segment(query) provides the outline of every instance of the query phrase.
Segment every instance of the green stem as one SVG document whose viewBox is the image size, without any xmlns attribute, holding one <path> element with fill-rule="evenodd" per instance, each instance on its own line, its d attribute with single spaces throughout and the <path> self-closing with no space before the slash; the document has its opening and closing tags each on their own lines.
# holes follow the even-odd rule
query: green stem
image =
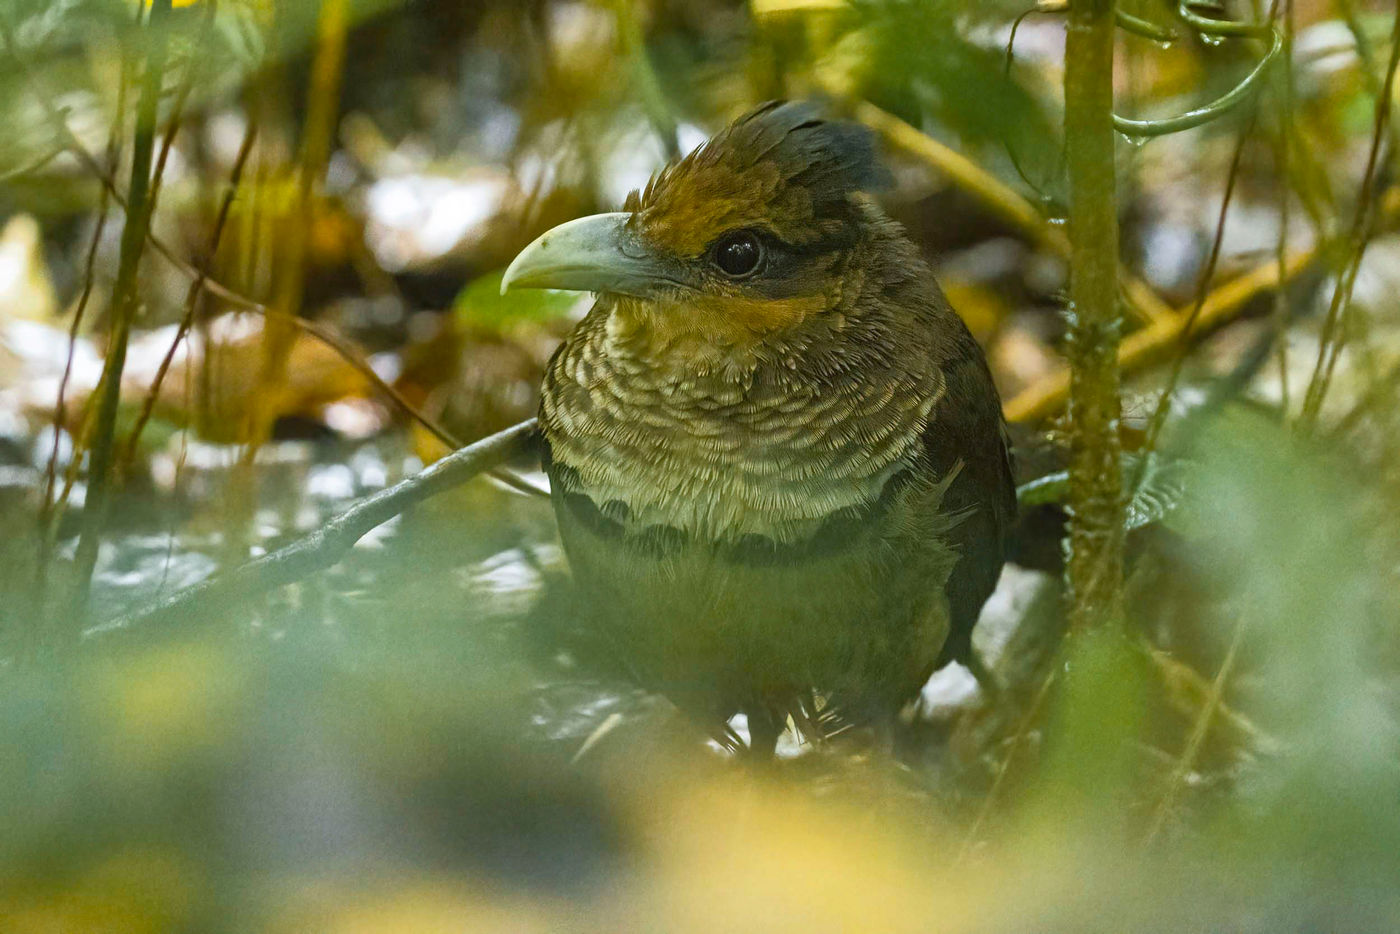
<svg viewBox="0 0 1400 934">
<path fill-rule="evenodd" d="M 146 58 L 134 140 L 131 173 L 127 199 L 127 212 L 121 240 L 117 278 L 113 290 L 111 327 L 106 362 L 99 392 L 98 405 L 88 471 L 89 484 L 83 514 L 81 533 L 76 555 L 79 607 L 85 606 L 111 494 L 115 428 L 128 341 L 137 306 L 137 276 L 150 218 L 152 165 L 158 113 L 167 53 L 167 23 L 172 5 L 171 0 L 154 0 L 145 31 L 151 42 Z"/>
<path fill-rule="evenodd" d="M 260 400 L 252 407 L 249 440 L 243 460 L 247 465 L 270 434 L 276 414 L 273 403 L 283 382 L 296 331 L 295 319 L 299 316 L 304 296 L 306 267 L 317 196 L 332 149 L 338 119 L 350 9 L 350 0 L 322 0 L 318 16 L 317 41 L 307 94 L 307 109 L 296 174 L 296 201 L 287 228 L 286 243 L 281 247 L 282 261 L 274 285 L 274 298 L 264 324 L 263 358 L 259 380 Z"/>
<path fill-rule="evenodd" d="M 1122 616 L 1122 598 L 1124 513 L 1118 428 L 1120 414 L 1118 352 L 1120 334 L 1117 310 L 1118 242 L 1112 88 L 1115 0 L 1075 0 L 1071 6 L 1067 32 L 1065 86 L 1065 125 L 1070 187 L 1070 336 L 1068 354 L 1071 371 L 1070 400 L 1070 525 L 1067 573 L 1071 629 L 1081 630 Z"/>
<path fill-rule="evenodd" d="M 1192 7 L 1190 0 L 1184 0 L 1178 6 L 1178 13 L 1182 20 L 1202 34 L 1223 37 L 1262 37 L 1268 34 L 1271 28 L 1267 22 L 1255 22 L 1213 19 L 1196 13 Z"/>
<path fill-rule="evenodd" d="M 1180 37 L 1174 31 L 1168 27 L 1159 26 L 1148 20 L 1127 13 L 1121 10 L 1116 10 L 1116 17 L 1117 25 L 1126 31 L 1156 42 L 1170 44 Z"/>
<path fill-rule="evenodd" d="M 1279 55 L 1281 44 L 1281 37 L 1276 31 L 1272 36 L 1269 50 L 1247 77 L 1225 94 L 1208 104 L 1175 117 L 1156 120 L 1137 120 L 1114 116 L 1114 125 L 1119 132 L 1132 137 L 1142 138 L 1166 135 L 1198 127 L 1219 117 L 1253 97 L 1259 86 L 1262 78 Z"/>
</svg>

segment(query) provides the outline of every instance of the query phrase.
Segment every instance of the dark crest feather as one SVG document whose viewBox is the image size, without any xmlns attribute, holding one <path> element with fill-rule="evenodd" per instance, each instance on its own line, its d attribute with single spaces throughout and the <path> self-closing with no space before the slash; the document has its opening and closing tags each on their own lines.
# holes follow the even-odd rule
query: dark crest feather
<svg viewBox="0 0 1400 934">
<path fill-rule="evenodd" d="M 655 175 L 641 192 L 633 192 L 627 200 L 626 209 L 634 211 L 653 202 L 676 177 L 724 164 L 740 172 L 769 161 L 777 166 L 783 182 L 800 185 L 811 193 L 814 211 L 821 216 L 829 208 L 844 204 L 851 193 L 878 191 L 889 183 L 888 171 L 879 162 L 872 132 L 861 124 L 827 117 L 825 108 L 814 102 L 773 100 L 763 104 L 738 119 L 697 150 Z"/>
<path fill-rule="evenodd" d="M 742 117 L 706 146 L 731 150 L 747 167 L 763 161 L 774 161 L 784 177 L 823 195 L 842 197 L 856 191 L 875 191 L 887 184 L 889 177 L 877 158 L 872 132 L 863 126 L 849 121 L 827 119 L 820 105 L 810 102 L 770 101 Z"/>
</svg>

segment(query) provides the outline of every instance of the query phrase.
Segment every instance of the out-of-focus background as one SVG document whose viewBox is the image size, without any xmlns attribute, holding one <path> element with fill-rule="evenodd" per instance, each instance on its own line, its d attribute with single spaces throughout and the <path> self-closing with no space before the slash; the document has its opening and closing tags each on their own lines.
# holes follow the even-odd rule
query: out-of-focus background
<svg viewBox="0 0 1400 934">
<path fill-rule="evenodd" d="M 1063 635 L 1059 493 L 1065 406 L 1066 168 L 1061 130 L 1064 4 L 1003 0 L 253 0 L 2 0 L 0 27 L 0 929 L 6 932 L 839 931 L 1381 931 L 1400 926 L 1400 196 L 1395 171 L 1394 5 L 1360 0 L 1232 0 L 1224 6 L 1127 0 L 1115 67 L 1117 111 L 1138 120 L 1169 119 L 1240 91 L 1196 130 L 1118 142 L 1129 523 L 1129 623 L 1106 632 Z M 483 476 L 382 525 L 333 567 L 271 591 L 128 626 L 141 606 L 283 545 L 460 445 L 533 415 L 542 365 L 589 301 L 566 293 L 497 294 L 501 270 L 520 247 L 554 223 L 617 206 L 656 169 L 756 103 L 775 97 L 815 97 L 875 129 L 895 177 L 882 202 L 917 241 L 988 355 L 1019 445 L 1025 507 L 1018 548 L 975 638 L 1001 689 L 990 699 L 957 667 L 936 674 L 910 716 L 896 756 L 853 737 L 815 749 L 784 742 L 778 764 L 755 775 L 585 649 L 547 501 Z M 112 342 L 126 345 L 112 449 L 92 459 Z M 108 519 L 82 552 L 85 502 L 107 502 Z M 1216 35 L 1227 19 L 1272 25 L 1250 37 Z"/>
</svg>

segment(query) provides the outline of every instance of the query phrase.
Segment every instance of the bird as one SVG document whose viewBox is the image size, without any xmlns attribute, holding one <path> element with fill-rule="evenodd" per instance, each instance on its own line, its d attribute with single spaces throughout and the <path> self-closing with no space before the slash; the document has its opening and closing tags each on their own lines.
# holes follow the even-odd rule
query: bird
<svg viewBox="0 0 1400 934">
<path fill-rule="evenodd" d="M 1016 507 L 1011 455 L 998 392 L 983 351 L 945 297 L 915 245 L 876 201 L 890 178 L 868 129 L 807 101 L 772 101 L 741 116 L 698 148 L 662 168 L 617 211 L 572 220 L 545 232 L 514 257 L 500 286 L 595 292 L 595 302 L 545 368 L 539 414 L 542 454 L 564 552 L 590 621 L 627 672 L 717 733 L 738 713 L 747 715 L 750 753 L 768 758 L 790 721 L 804 739 L 819 740 L 829 723 L 893 725 L 936 668 L 951 660 L 972 661 L 971 632 L 1006 558 Z"/>
</svg>

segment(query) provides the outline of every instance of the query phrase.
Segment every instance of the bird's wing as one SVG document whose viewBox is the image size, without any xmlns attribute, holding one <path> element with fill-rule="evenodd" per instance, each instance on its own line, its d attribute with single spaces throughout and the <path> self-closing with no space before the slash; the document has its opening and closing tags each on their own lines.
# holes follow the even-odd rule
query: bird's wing
<svg viewBox="0 0 1400 934">
<path fill-rule="evenodd" d="M 945 368 L 948 388 L 923 434 L 925 454 L 937 477 L 945 477 L 952 469 L 958 471 L 943 498 L 942 509 L 960 517 L 949 536 L 960 556 L 946 587 L 950 611 L 950 630 L 938 666 L 959 660 L 977 672 L 981 670 L 972 654 L 971 635 L 981 609 L 994 589 L 1009 548 L 1009 537 L 1016 518 L 1016 501 L 1010 445 L 997 394 L 985 359 L 967 334 L 968 349 Z"/>
</svg>

